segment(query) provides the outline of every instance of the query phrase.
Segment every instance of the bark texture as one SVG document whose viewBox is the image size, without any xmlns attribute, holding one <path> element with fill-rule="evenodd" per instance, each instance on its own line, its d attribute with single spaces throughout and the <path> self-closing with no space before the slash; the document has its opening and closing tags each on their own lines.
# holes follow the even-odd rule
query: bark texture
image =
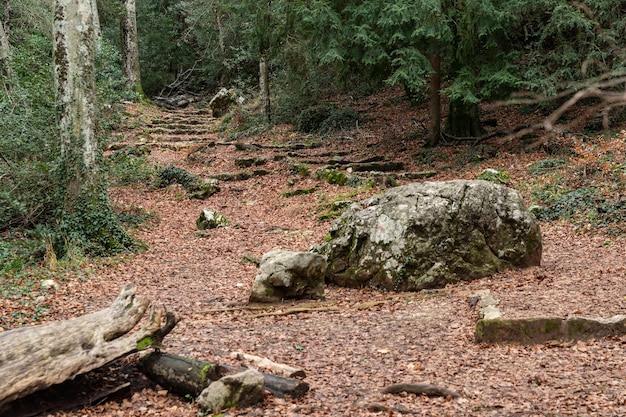
<svg viewBox="0 0 626 417">
<path fill-rule="evenodd" d="M 152 308 L 149 301 L 144 297 L 135 295 L 136 289 L 134 285 L 126 285 L 110 307 L 101 311 L 76 318 L 37 326 L 20 328 L 0 333 L 0 408 L 9 402 L 59 383 L 104 365 L 123 356 L 158 344 L 177 322 L 173 315 L 168 315 L 166 324 L 161 328 L 163 311 Z M 146 313 L 148 311 L 148 322 L 136 332 L 128 334 Z"/>
<path fill-rule="evenodd" d="M 71 206 L 81 192 L 81 185 L 95 183 L 99 177 L 97 158 L 98 144 L 96 134 L 95 107 L 96 93 L 95 84 L 93 14 L 90 0 L 56 0 L 54 9 L 55 13 L 54 30 L 54 62 L 57 97 L 61 110 L 60 128 L 61 132 L 61 149 L 66 161 L 66 172 L 67 184 L 66 203 Z"/>
<path fill-rule="evenodd" d="M 141 82 L 139 56 L 138 40 L 136 18 L 136 5 L 135 0 L 125 0 L 125 9 L 126 13 L 121 22 L 122 49 L 123 51 L 123 73 L 127 80 L 128 89 L 136 93 L 141 97 L 144 97 L 144 94 Z"/>
<path fill-rule="evenodd" d="M 4 24 L 0 21 L 0 75 L 2 79 L 7 80 L 5 83 L 7 89 L 11 89 L 11 85 L 15 80 L 15 75 L 12 69 L 11 62 L 11 50 L 7 32 L 5 29 Z"/>
<path fill-rule="evenodd" d="M 98 10 L 97 4 L 97 0 L 91 0 L 92 8 L 93 22 L 94 34 L 96 42 L 96 47 L 100 47 L 98 45 L 101 40 L 102 33 L 101 32 L 101 27 Z"/>
<path fill-rule="evenodd" d="M 268 122 L 271 120 L 271 104 L 270 97 L 269 74 L 269 68 L 267 64 L 267 58 L 265 54 L 262 54 L 259 63 L 259 84 L 260 90 L 261 110 L 264 117 Z"/>
<path fill-rule="evenodd" d="M 94 67 L 95 43 L 93 21 L 93 8 L 91 0 L 54 0 L 54 67 L 58 106 L 60 111 L 61 162 L 59 184 L 59 193 L 62 205 L 59 223 L 64 233 L 82 245 L 86 251 L 97 254 L 103 254 L 123 251 L 133 246 L 134 242 L 123 230 L 119 222 L 110 208 L 103 175 L 100 168 L 101 154 L 97 137 L 95 72 Z"/>
</svg>

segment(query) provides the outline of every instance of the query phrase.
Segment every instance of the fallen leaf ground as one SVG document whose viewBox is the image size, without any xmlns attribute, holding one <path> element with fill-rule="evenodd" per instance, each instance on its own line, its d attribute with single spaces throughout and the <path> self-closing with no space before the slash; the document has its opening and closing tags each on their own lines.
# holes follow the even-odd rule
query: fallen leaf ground
<svg viewBox="0 0 626 417">
<path fill-rule="evenodd" d="M 258 258 L 272 249 L 305 250 L 324 239 L 331 220 L 318 221 L 319 208 L 339 198 L 359 199 L 381 190 L 331 185 L 291 172 L 293 161 L 328 159 L 329 152 L 348 152 L 345 158 L 357 160 L 376 155 L 405 162 L 408 171 L 438 170 L 434 180 L 474 177 L 486 167 L 505 169 L 511 176 L 511 186 L 527 191 L 533 179 L 527 172 L 528 164 L 547 157 L 542 150 L 526 153 L 499 147 L 496 156 L 462 164 L 462 158 L 477 151 L 469 147 L 445 147 L 435 151 L 450 154 L 438 163 L 427 164 L 415 131 L 419 132 L 419 118 L 394 89 L 379 95 L 352 105 L 369 117 L 354 131 L 337 133 L 323 140 L 323 148 L 300 150 L 290 156 L 278 157 L 276 145 L 311 141 L 282 125 L 258 136 L 239 138 L 239 142 L 275 146 L 240 152 L 219 133 L 206 134 L 202 139 L 218 142 L 201 160 L 185 158 L 194 148 L 175 150 L 154 147 L 149 159 L 162 165 L 170 163 L 201 176 L 244 170 L 233 163 L 236 158 L 265 156 L 268 175 L 221 183 L 221 191 L 206 200 L 188 200 L 179 185 L 156 190 L 143 185 L 111 188 L 110 195 L 114 207 L 152 212 L 153 218 L 132 232 L 148 246 L 144 252 L 86 265 L 87 279 L 68 276 L 57 291 L 46 296 L 51 307 L 45 320 L 64 319 L 106 308 L 126 282 L 138 285 L 138 292 L 184 317 L 165 341 L 164 351 L 220 363 L 233 363 L 228 353 L 239 350 L 305 369 L 312 390 L 302 399 L 280 399 L 269 396 L 256 408 L 225 411 L 227 416 L 388 416 L 406 414 L 438 416 L 626 416 L 626 336 L 575 343 L 552 343 L 535 346 L 490 346 L 473 343 L 477 312 L 468 305 L 468 296 L 479 289 L 491 289 L 506 317 L 579 314 L 606 317 L 626 313 L 626 238 L 582 232 L 566 222 L 543 223 L 544 253 L 541 267 L 502 273 L 473 282 L 453 284 L 442 290 L 395 294 L 327 286 L 325 300 L 306 305 L 335 307 L 339 310 L 259 317 L 259 311 L 245 308 L 257 265 L 243 260 L 247 256 Z M 78 410 L 54 413 L 54 417 L 111 416 L 197 416 L 199 411 L 192 403 L 144 383 L 125 400 L 109 401 Z M 431 383 L 460 393 L 458 400 L 379 393 L 385 387 L 400 382 Z M 129 118 L 144 120 L 144 126 L 123 132 L 120 141 L 145 141 L 145 120 L 167 117 L 155 108 L 131 107 Z M 231 221 L 231 226 L 200 233 L 194 223 L 203 208 L 217 209 Z M 284 191 L 317 187 L 315 193 L 285 198 Z M 263 312 L 281 312 L 293 306 L 296 302 L 268 306 Z"/>
</svg>

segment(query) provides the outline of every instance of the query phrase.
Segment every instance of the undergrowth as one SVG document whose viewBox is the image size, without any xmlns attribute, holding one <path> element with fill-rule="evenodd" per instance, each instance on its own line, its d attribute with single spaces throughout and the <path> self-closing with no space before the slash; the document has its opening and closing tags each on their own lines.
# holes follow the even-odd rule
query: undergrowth
<svg viewBox="0 0 626 417">
<path fill-rule="evenodd" d="M 528 169 L 529 173 L 535 176 L 535 181 L 530 191 L 533 201 L 540 206 L 534 211 L 540 221 L 568 220 L 582 230 L 588 231 L 594 229 L 608 234 L 617 235 L 626 233 L 626 130 L 617 135 L 610 137 L 599 136 L 590 140 L 573 142 L 571 147 L 574 155 L 567 159 L 547 159 L 535 162 Z"/>
</svg>

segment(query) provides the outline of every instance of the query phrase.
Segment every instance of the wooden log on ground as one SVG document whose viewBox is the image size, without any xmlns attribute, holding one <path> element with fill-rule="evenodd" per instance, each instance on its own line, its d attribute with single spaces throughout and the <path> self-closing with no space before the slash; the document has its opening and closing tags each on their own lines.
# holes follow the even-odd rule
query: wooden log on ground
<svg viewBox="0 0 626 417">
<path fill-rule="evenodd" d="M 173 314 L 167 312 L 165 326 L 161 326 L 164 311 L 153 308 L 145 297 L 135 295 L 136 287 L 132 285 L 126 285 L 110 307 L 104 310 L 76 318 L 36 326 L 20 328 L 0 333 L 0 407 L 14 400 L 73 378 L 78 375 L 100 367 L 114 360 L 134 352 L 158 345 L 173 328 L 177 321 Z M 145 314 L 148 311 L 148 321 L 143 327 L 134 333 L 128 334 Z"/>
<path fill-rule="evenodd" d="M 141 358 L 139 365 L 139 369 L 154 382 L 181 396 L 191 395 L 195 398 L 213 381 L 220 379 L 227 372 L 224 368 L 218 365 L 185 357 L 157 352 L 153 352 Z"/>
<path fill-rule="evenodd" d="M 248 369 L 240 366 L 222 365 L 159 352 L 153 352 L 144 360 L 140 361 L 140 368 L 143 373 L 155 382 L 167 389 L 184 396 L 189 395 L 196 396 L 206 388 L 210 382 L 220 378 L 226 374 L 242 372 Z M 299 379 L 282 377 L 262 372 L 264 379 L 264 389 L 279 397 L 289 396 L 295 398 L 303 397 L 309 389 L 309 384 Z"/>
</svg>

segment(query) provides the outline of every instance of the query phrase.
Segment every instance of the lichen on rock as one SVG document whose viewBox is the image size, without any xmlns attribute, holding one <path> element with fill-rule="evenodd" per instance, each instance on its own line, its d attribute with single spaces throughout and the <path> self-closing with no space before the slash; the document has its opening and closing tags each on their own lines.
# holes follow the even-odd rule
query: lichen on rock
<svg viewBox="0 0 626 417">
<path fill-rule="evenodd" d="M 542 248 L 541 234 L 537 220 L 525 207 L 520 195 L 515 190 L 484 181 L 454 180 L 456 181 L 416 183 L 390 189 L 383 193 L 352 205 L 331 227 L 329 239 L 310 250 L 327 257 L 327 280 L 342 286 L 355 287 L 368 286 L 385 290 L 408 291 L 444 286 L 453 281 L 477 279 L 511 267 L 526 267 L 540 264 Z"/>
</svg>

